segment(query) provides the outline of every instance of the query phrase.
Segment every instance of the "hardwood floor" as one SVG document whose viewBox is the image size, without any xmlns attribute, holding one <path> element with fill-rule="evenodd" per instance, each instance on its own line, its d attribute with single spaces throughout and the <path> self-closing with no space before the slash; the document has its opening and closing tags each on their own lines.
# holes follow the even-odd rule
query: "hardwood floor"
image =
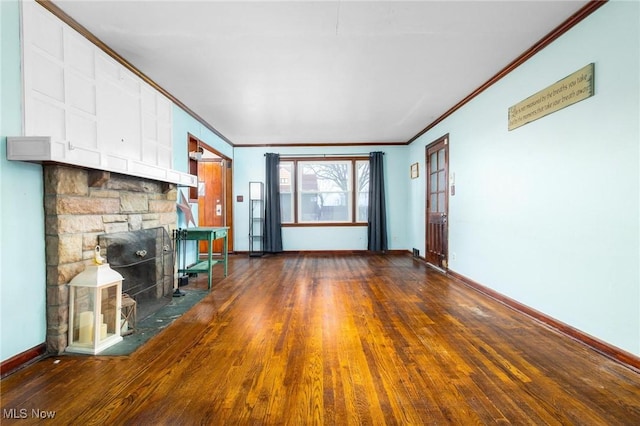
<svg viewBox="0 0 640 426">
<path fill-rule="evenodd" d="M 229 276 L 223 280 L 218 270 L 210 295 L 129 357 L 112 357 L 65 355 L 46 359 L 1 380 L 2 425 L 38 423 L 37 415 L 56 414 L 52 424 L 299 424 L 518 424 L 640 425 L 640 374 L 432 270 L 408 256 L 327 255 L 309 254 L 251 258 L 231 255 Z M 197 284 L 207 286 L 205 278 Z"/>
</svg>

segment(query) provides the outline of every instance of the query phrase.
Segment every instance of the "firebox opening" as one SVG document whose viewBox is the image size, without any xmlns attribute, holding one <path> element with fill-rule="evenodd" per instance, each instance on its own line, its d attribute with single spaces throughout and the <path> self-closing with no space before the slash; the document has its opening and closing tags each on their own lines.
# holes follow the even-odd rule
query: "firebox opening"
<svg viewBox="0 0 640 426">
<path fill-rule="evenodd" d="M 111 267 L 123 276 L 122 292 L 127 294 L 137 302 L 137 321 L 141 320 L 151 315 L 171 301 L 173 289 L 174 263 L 174 252 L 172 242 L 165 228 L 159 227 L 134 231 L 113 233 L 100 235 L 98 239 L 102 251 Z"/>
</svg>

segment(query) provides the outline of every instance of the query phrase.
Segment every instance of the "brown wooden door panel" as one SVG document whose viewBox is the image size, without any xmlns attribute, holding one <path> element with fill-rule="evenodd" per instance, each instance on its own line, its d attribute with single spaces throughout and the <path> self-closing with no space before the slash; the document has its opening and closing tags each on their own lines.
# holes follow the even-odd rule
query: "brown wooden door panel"
<svg viewBox="0 0 640 426">
<path fill-rule="evenodd" d="M 204 194 L 198 197 L 198 210 L 199 214 L 198 218 L 199 226 L 206 227 L 220 227 L 225 226 L 225 204 L 226 200 L 224 188 L 225 174 L 224 160 L 212 160 L 200 161 L 198 164 L 198 179 L 201 185 L 204 185 Z M 213 248 L 213 253 L 221 253 L 223 248 L 223 244 L 222 240 L 215 240 Z M 207 253 L 207 242 L 200 242 L 200 253 Z"/>
<path fill-rule="evenodd" d="M 448 136 L 445 136 L 426 147 L 426 177 L 427 181 L 426 198 L 427 202 L 426 217 L 426 260 L 430 263 L 443 269 L 447 269 L 448 257 L 448 227 L 447 223 L 448 217 Z"/>
</svg>

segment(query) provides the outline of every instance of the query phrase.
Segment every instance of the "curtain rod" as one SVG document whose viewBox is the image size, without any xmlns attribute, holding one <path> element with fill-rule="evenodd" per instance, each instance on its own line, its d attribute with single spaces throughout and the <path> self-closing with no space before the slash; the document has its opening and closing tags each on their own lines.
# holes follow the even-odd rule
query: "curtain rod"
<svg viewBox="0 0 640 426">
<path fill-rule="evenodd" d="M 308 154 L 278 154 L 282 157 L 326 157 L 369 157 L 369 153 L 347 153 L 325 154 Z M 384 155 L 384 151 L 382 154 Z M 266 152 L 264 155 L 266 156 Z"/>
</svg>

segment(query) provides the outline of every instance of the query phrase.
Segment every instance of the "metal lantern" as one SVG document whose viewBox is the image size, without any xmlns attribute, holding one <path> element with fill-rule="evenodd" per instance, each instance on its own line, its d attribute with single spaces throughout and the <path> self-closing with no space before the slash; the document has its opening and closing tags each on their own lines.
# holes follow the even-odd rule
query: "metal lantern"
<svg viewBox="0 0 640 426">
<path fill-rule="evenodd" d="M 69 284 L 70 288 L 69 307 L 69 346 L 65 349 L 70 352 L 89 354 L 97 354 L 107 348 L 121 341 L 121 307 L 122 275 L 112 269 L 106 264 L 89 265 L 84 271 L 73 278 Z"/>
</svg>

